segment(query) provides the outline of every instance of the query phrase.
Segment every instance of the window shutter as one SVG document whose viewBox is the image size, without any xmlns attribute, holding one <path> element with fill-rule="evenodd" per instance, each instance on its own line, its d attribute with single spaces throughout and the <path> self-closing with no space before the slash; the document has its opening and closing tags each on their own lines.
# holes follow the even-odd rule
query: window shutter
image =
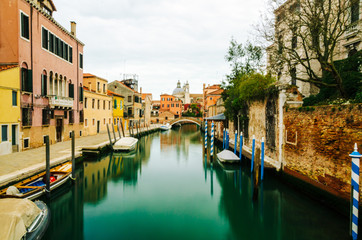
<svg viewBox="0 0 362 240">
<path fill-rule="evenodd" d="M 47 76 L 42 74 L 42 85 L 41 94 L 42 96 L 46 96 L 47 94 Z"/>
<path fill-rule="evenodd" d="M 70 82 L 69 87 L 69 96 L 70 98 L 74 98 L 74 84 L 71 84 Z"/>
<path fill-rule="evenodd" d="M 79 101 L 82 102 L 83 102 L 83 88 L 81 87 L 79 87 Z"/>
<path fill-rule="evenodd" d="M 114 109 L 118 108 L 117 107 L 117 100 L 115 98 L 114 103 Z"/>
</svg>

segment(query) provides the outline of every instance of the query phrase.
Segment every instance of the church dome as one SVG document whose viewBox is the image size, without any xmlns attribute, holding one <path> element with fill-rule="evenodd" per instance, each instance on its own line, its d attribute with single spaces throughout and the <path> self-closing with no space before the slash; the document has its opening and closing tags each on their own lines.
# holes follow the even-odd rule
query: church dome
<svg viewBox="0 0 362 240">
<path fill-rule="evenodd" d="M 180 81 L 178 81 L 177 86 L 173 91 L 172 95 L 184 95 L 185 93 L 183 88 L 181 88 L 181 84 Z"/>
</svg>

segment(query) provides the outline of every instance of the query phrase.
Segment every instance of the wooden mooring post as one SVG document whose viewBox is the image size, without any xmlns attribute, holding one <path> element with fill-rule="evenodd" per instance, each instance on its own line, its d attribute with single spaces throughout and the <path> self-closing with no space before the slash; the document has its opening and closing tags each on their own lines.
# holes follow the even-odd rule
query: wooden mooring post
<svg viewBox="0 0 362 240">
<path fill-rule="evenodd" d="M 109 128 L 109 124 L 107 124 L 107 130 L 109 138 L 110 144 L 111 149 L 113 150 L 113 145 L 110 132 Z"/>
<path fill-rule="evenodd" d="M 46 137 L 45 135 L 46 152 L 46 180 L 45 178 L 46 185 L 45 190 L 47 198 L 50 198 L 50 149 L 49 140 L 49 136 L 47 135 Z"/>
<path fill-rule="evenodd" d="M 117 128 L 119 136 L 119 139 L 121 139 L 120 126 L 120 124 L 118 122 Z"/>
<path fill-rule="evenodd" d="M 124 128 L 122 120 L 120 121 L 122 130 L 123 137 L 125 137 Z"/>
<path fill-rule="evenodd" d="M 116 141 L 116 136 L 113 122 L 112 124 L 112 129 L 114 137 L 114 143 L 116 143 L 117 139 Z"/>
<path fill-rule="evenodd" d="M 71 150 L 72 166 L 72 172 L 71 179 L 74 180 L 75 180 L 75 134 L 74 129 L 71 133 Z"/>
<path fill-rule="evenodd" d="M 260 170 L 260 166 L 261 158 L 260 160 L 261 152 L 260 148 L 256 148 L 255 153 L 255 159 L 253 173 L 252 175 L 254 179 L 253 180 L 254 186 L 253 199 L 255 202 L 258 198 L 258 194 L 260 181 L 259 182 Z"/>
</svg>

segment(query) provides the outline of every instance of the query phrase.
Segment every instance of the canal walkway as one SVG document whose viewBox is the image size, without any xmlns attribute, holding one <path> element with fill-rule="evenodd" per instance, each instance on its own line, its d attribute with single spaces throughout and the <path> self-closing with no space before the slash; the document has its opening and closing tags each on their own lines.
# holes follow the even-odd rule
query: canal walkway
<svg viewBox="0 0 362 240">
<path fill-rule="evenodd" d="M 0 155 L 0 187 L 10 184 L 10 183 L 19 181 L 42 171 L 45 171 L 45 163 L 46 159 L 45 152 L 45 146 L 37 148 L 31 149 L 22 152 L 18 152 L 6 155 Z M 109 141 L 108 132 L 95 135 L 82 137 L 75 139 L 75 158 L 82 156 L 82 149 L 102 149 L 106 147 L 110 144 Z M 65 141 L 50 145 L 50 163 L 52 167 L 67 161 L 71 160 L 71 141 Z M 158 129 L 160 125 L 154 125 L 149 128 L 141 128 L 139 133 L 143 133 Z M 116 131 L 116 139 L 119 140 L 119 135 Z M 114 140 L 114 136 L 112 131 L 111 136 L 113 142 Z M 125 136 L 129 136 L 129 132 L 125 132 Z"/>
</svg>

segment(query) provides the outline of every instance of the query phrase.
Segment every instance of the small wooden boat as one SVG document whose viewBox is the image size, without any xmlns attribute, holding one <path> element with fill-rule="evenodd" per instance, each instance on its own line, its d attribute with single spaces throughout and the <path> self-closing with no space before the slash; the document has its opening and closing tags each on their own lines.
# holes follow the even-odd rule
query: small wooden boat
<svg viewBox="0 0 362 240">
<path fill-rule="evenodd" d="M 120 139 L 113 145 L 113 149 L 116 151 L 129 151 L 134 150 L 137 144 L 138 140 L 137 138 L 129 137 L 124 137 Z"/>
<path fill-rule="evenodd" d="M 49 224 L 50 220 L 50 212 L 48 207 L 45 203 L 41 201 L 37 201 L 33 202 L 29 200 L 25 199 L 0 199 L 0 239 L 25 239 L 29 240 L 42 238 Z"/>
<path fill-rule="evenodd" d="M 240 163 L 240 158 L 231 151 L 225 149 L 217 154 L 217 156 L 220 162 L 225 163 Z"/>
<path fill-rule="evenodd" d="M 170 130 L 172 126 L 168 123 L 165 125 L 160 126 L 160 130 L 165 131 L 166 131 Z"/>
<path fill-rule="evenodd" d="M 45 193 L 45 188 L 46 184 L 45 180 L 46 172 L 44 171 L 7 188 L 0 191 L 0 197 L 7 197 L 24 198 L 32 200 L 39 197 Z M 50 169 L 50 189 L 51 191 L 57 188 L 63 184 L 69 179 L 72 169 L 72 161 L 67 162 L 57 166 Z"/>
</svg>

